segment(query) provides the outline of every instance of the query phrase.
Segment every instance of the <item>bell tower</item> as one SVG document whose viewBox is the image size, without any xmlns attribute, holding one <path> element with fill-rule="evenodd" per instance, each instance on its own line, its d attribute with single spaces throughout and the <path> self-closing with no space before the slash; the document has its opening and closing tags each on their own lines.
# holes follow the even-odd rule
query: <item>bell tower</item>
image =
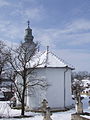
<svg viewBox="0 0 90 120">
<path fill-rule="evenodd" d="M 30 43 L 32 43 L 34 38 L 32 34 L 32 29 L 30 27 L 30 21 L 26 22 L 28 23 L 28 26 L 26 30 L 25 28 L 25 37 L 24 38 L 25 42 Z"/>
</svg>

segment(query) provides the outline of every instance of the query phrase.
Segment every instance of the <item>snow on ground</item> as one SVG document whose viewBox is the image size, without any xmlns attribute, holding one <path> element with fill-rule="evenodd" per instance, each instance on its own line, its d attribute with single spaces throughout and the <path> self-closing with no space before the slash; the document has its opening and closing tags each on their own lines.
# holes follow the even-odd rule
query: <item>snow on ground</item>
<svg viewBox="0 0 90 120">
<path fill-rule="evenodd" d="M 3 101 L 0 101 L 0 116 L 5 117 L 13 116 L 17 115 L 15 116 L 20 115 L 20 110 L 17 110 L 11 109 L 8 103 L 8 100 L 7 102 Z"/>
<path fill-rule="evenodd" d="M 85 95 L 81 95 L 85 98 L 81 101 L 83 102 L 83 106 L 84 110 L 88 112 L 89 111 L 90 113 L 88 101 L 90 100 L 89 97 L 90 96 Z"/>
<path fill-rule="evenodd" d="M 10 108 L 8 104 L 8 102 L 1 102 L 0 100 L 0 117 L 1 115 L 7 117 L 12 116 L 16 116 L 20 115 L 21 111 L 19 110 L 15 110 Z M 71 114 L 74 113 L 75 113 L 75 109 L 71 109 L 71 110 L 65 112 L 61 112 L 53 113 L 51 117 L 52 119 L 53 120 L 71 120 Z M 43 116 L 41 114 L 37 113 L 32 113 L 30 112 L 26 114 L 32 115 L 35 117 L 25 118 L 21 118 L 21 119 L 21 120 L 38 120 L 43 120 Z M 90 114 L 90 108 L 88 107 L 88 103 L 89 97 L 85 96 L 84 95 L 85 99 L 83 101 L 84 112 L 89 112 Z M 7 119 L 8 120 L 20 120 L 20 117 L 19 119 L 18 117 L 17 119 L 15 118 L 11 118 Z M 84 117 L 89 118 L 90 118 L 90 116 L 85 116 L 84 114 Z M 3 119 L 0 120 L 6 120 L 6 119 L 7 118 L 3 118 Z"/>
<path fill-rule="evenodd" d="M 81 114 L 82 117 L 90 119 L 90 116 L 82 115 Z"/>
<path fill-rule="evenodd" d="M 83 79 L 82 81 L 84 85 L 84 87 L 88 87 L 89 84 L 90 86 L 90 80 L 86 79 Z"/>
</svg>

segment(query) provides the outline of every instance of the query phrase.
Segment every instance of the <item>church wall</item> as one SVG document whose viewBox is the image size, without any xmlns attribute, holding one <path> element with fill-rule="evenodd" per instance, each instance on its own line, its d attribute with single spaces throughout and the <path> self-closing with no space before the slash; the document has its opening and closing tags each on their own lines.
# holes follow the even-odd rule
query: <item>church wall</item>
<svg viewBox="0 0 90 120">
<path fill-rule="evenodd" d="M 53 108 L 63 108 L 64 106 L 64 73 L 66 69 L 62 68 L 39 68 L 35 70 L 34 73 L 35 77 L 44 80 L 42 79 L 46 80 L 49 85 L 50 85 L 46 91 L 46 89 L 42 91 L 40 88 L 41 87 L 36 87 L 34 90 L 34 92 L 31 96 L 29 88 L 28 88 L 27 92 L 28 90 L 27 94 L 27 98 L 25 98 L 26 105 L 30 107 L 32 110 L 32 108 L 36 108 L 41 106 L 41 103 L 43 99 L 47 99 L 48 102 L 50 107 Z M 71 71 L 69 68 L 65 74 L 65 106 L 70 106 L 72 102 L 71 97 Z M 17 79 L 21 81 L 21 78 L 19 78 Z"/>
<path fill-rule="evenodd" d="M 27 92 L 28 90 L 27 102 L 27 106 L 28 106 L 32 109 L 33 108 L 37 108 L 41 106 L 41 104 L 42 100 L 46 98 L 46 91 L 45 90 L 41 90 L 40 87 L 41 86 L 35 86 L 34 91 L 30 96 L 29 92 L 30 94 L 30 89 L 28 88 Z M 34 70 L 34 74 L 36 79 L 45 80 L 46 80 L 46 71 L 45 73 L 46 70 L 42 68 L 41 68 Z"/>
<path fill-rule="evenodd" d="M 59 107 L 63 107 L 64 105 L 64 87 L 63 89 L 64 85 L 64 70 L 59 68 L 47 68 L 46 72 L 47 80 L 48 81 L 50 85 L 47 91 L 47 99 L 49 103 L 49 106 L 53 108 Z"/>
<path fill-rule="evenodd" d="M 36 71 L 35 71 L 37 75 L 38 76 L 42 78 L 43 77 L 44 77 L 49 85 L 48 89 L 47 90 L 42 92 L 38 87 L 38 90 L 36 90 L 36 94 L 38 94 L 34 96 L 33 94 L 30 99 L 30 95 L 29 98 L 28 96 L 27 103 L 29 107 L 31 103 L 31 107 L 36 107 L 36 108 L 41 106 L 41 103 L 43 99 L 47 99 L 48 102 L 50 107 L 54 108 L 59 107 L 63 107 L 64 105 L 64 87 L 63 89 L 64 85 L 64 70 L 59 68 L 46 68 L 42 69 L 44 68 L 38 68 L 40 69 L 36 69 Z M 46 91 L 46 95 L 45 93 Z"/>
<path fill-rule="evenodd" d="M 73 104 L 73 102 L 71 94 L 72 94 L 71 89 L 71 69 L 68 69 L 66 73 L 65 74 L 65 85 L 66 91 L 65 89 L 66 95 L 65 102 L 65 106 L 69 106 Z"/>
</svg>

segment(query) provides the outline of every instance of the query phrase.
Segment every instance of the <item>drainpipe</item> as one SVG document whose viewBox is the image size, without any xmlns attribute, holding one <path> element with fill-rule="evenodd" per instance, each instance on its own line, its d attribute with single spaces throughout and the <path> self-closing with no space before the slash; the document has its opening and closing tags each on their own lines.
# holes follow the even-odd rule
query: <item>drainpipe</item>
<svg viewBox="0 0 90 120">
<path fill-rule="evenodd" d="M 66 95 L 66 85 L 65 80 L 66 82 L 66 73 L 68 70 L 68 66 L 65 67 L 64 76 L 64 109 L 65 107 Z"/>
</svg>

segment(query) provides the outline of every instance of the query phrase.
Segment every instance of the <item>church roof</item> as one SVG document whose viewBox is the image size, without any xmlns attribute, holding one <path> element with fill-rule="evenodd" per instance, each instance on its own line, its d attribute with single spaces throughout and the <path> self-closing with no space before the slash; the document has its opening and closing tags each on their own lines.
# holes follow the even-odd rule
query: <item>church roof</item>
<svg viewBox="0 0 90 120">
<path fill-rule="evenodd" d="M 53 53 L 49 51 L 46 51 L 41 54 L 38 55 L 40 56 L 35 58 L 38 58 L 38 61 L 39 65 L 37 65 L 37 68 L 44 67 L 48 67 L 59 68 L 63 68 L 67 67 L 71 69 L 73 69 L 75 68 L 71 65 L 65 62 L 65 61 L 58 57 Z M 33 61 L 36 62 L 37 60 Z"/>
</svg>

